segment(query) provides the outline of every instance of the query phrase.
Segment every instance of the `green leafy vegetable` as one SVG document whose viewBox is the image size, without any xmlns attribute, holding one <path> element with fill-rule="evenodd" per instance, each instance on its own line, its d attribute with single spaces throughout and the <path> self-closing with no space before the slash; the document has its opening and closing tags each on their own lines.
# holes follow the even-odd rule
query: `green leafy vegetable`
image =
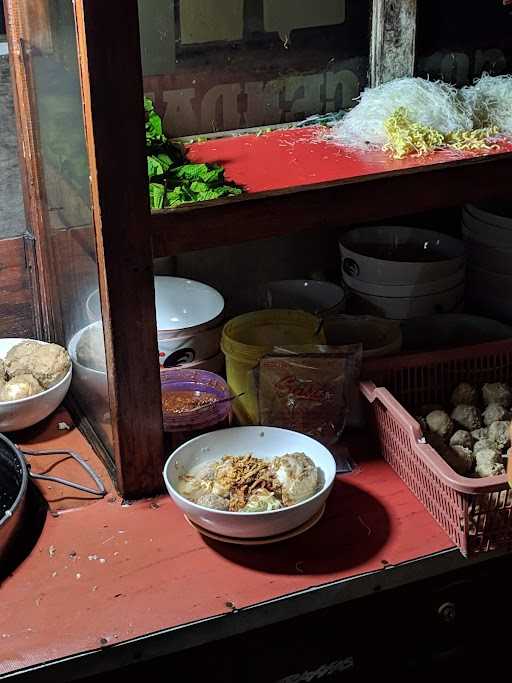
<svg viewBox="0 0 512 683">
<path fill-rule="evenodd" d="M 157 157 L 153 156 L 147 156 L 148 171 L 148 175 L 150 179 L 155 178 L 153 177 L 163 175 L 164 171 L 162 164 Z"/>
<path fill-rule="evenodd" d="M 155 111 L 153 102 L 148 98 L 144 98 L 144 106 L 146 114 L 146 142 L 150 203 L 151 209 L 174 208 L 183 204 L 240 195 L 244 190 L 224 180 L 224 168 L 217 165 L 188 162 L 181 146 L 169 141 L 164 133 L 161 118 Z"/>
<path fill-rule="evenodd" d="M 157 157 L 162 167 L 164 172 L 167 172 L 173 164 L 173 161 L 169 155 L 164 153 L 160 153 Z"/>
<path fill-rule="evenodd" d="M 165 191 L 165 186 L 159 183 L 150 183 L 149 186 L 150 203 L 151 209 L 162 209 L 164 205 Z"/>
</svg>

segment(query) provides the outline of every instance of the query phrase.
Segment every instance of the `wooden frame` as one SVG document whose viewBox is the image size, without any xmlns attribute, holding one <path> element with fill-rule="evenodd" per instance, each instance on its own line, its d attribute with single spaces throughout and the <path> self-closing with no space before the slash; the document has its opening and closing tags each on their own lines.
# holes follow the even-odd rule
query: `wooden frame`
<svg viewBox="0 0 512 683">
<path fill-rule="evenodd" d="M 118 486 L 128 496 L 142 496 L 157 492 L 160 488 L 163 459 L 163 435 L 157 340 L 151 243 L 149 239 L 149 211 L 146 186 L 142 76 L 137 2 L 111 0 L 107 3 L 76 0 L 75 4 L 85 126 L 90 166 L 93 170 L 91 185 L 109 385 L 109 393 Z M 111 31 L 119 16 L 123 17 L 123 31 Z"/>
<path fill-rule="evenodd" d="M 417 0 L 373 0 L 370 60 L 370 85 L 374 87 L 393 79 L 413 75 L 415 62 L 415 52 Z"/>
<path fill-rule="evenodd" d="M 96 249 L 104 323 L 115 476 L 118 489 L 124 497 L 133 498 L 152 494 L 161 489 L 161 474 L 164 453 L 158 366 L 153 360 L 158 358 L 154 304 L 151 243 L 149 239 L 149 211 L 146 191 L 143 97 L 137 3 L 86 1 L 76 3 L 77 38 L 85 125 L 91 178 Z M 35 233 L 41 304 L 45 321 L 40 336 L 58 341 L 63 339 L 54 275 L 53 256 L 48 233 L 44 178 L 40 163 L 34 88 L 32 84 L 30 60 L 25 58 L 23 17 L 15 0 L 6 0 L 18 122 L 27 217 Z M 47 2 L 41 2 L 36 18 L 31 15 L 38 37 L 45 33 Z M 123 25 L 132 42 L 128 45 L 125 34 L 119 31 L 117 44 L 108 34 L 119 16 L 123 16 Z M 77 420 L 91 439 L 94 433 L 88 421 L 77 416 Z M 124 175 L 115 192 L 108 179 L 119 174 L 120 167 Z M 131 330 L 138 343 L 132 345 L 125 330 Z M 52 36 L 47 36 L 44 45 L 36 45 L 37 49 L 47 49 Z M 128 68 L 126 55 L 134 56 L 134 64 Z M 107 64 L 111 69 L 111 78 L 106 78 Z M 119 150 L 125 150 L 126 158 L 120 159 Z M 110 113 L 109 117 L 104 116 L 103 104 Z M 130 108 L 134 115 L 126 116 L 126 107 Z M 100 454 L 107 460 L 106 451 Z"/>
<path fill-rule="evenodd" d="M 30 67 L 25 58 L 24 51 L 25 47 L 20 13 L 15 0 L 4 0 L 12 79 L 18 138 L 20 142 L 19 149 L 20 166 L 27 224 L 35 239 L 33 267 L 33 281 L 39 292 L 39 296 L 34 301 L 36 316 L 36 331 L 43 337 L 50 340 L 55 338 L 56 321 L 54 315 L 56 305 L 53 297 L 54 287 L 53 275 L 54 270 L 51 266 L 51 254 L 46 241 L 44 220 L 41 208 L 44 192 L 41 169 L 39 165 L 37 152 L 38 138 L 33 122 L 31 94 L 32 90 Z M 43 25 L 46 14 L 46 2 L 41 2 L 35 9 L 36 15 L 35 20 L 38 25 Z"/>
<path fill-rule="evenodd" d="M 139 41 L 138 0 L 75 0 L 77 39 L 88 155 L 90 165 L 96 246 L 105 336 L 117 487 L 125 497 L 147 496 L 161 489 L 164 442 L 158 369 L 152 257 L 283 234 L 308 228 L 316 230 L 367 221 L 508 193 L 512 154 L 432 166 L 250 196 L 150 214 L 147 201 L 143 123 L 141 52 Z M 35 229 L 46 337 L 58 337 L 51 274 L 51 257 L 46 247 L 44 218 L 40 208 L 43 194 L 36 152 L 37 139 L 31 121 L 30 81 L 25 70 L 16 0 L 6 0 L 16 87 L 18 120 L 24 153 L 26 206 Z M 372 83 L 413 73 L 416 0 L 374 0 L 371 58 Z M 342 219 L 337 207 L 344 206 Z M 281 220 L 284 211 L 288 220 Z"/>
</svg>

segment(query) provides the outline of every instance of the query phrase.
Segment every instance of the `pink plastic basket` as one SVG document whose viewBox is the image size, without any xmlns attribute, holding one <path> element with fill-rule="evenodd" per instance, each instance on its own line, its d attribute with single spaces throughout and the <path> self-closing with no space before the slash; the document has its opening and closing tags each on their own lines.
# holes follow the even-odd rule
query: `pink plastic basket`
<svg viewBox="0 0 512 683">
<path fill-rule="evenodd" d="M 512 549 L 512 493 L 505 475 L 480 479 L 459 476 L 423 438 L 421 427 L 412 416 L 423 404 L 449 404 L 451 392 L 459 382 L 466 381 L 479 385 L 488 382 L 512 382 L 512 340 L 498 342 L 439 352 L 370 360 L 365 363 L 363 376 L 373 380 L 361 382 L 361 391 L 370 403 L 383 457 L 441 526 L 466 557 L 496 550 L 504 551 Z"/>
</svg>

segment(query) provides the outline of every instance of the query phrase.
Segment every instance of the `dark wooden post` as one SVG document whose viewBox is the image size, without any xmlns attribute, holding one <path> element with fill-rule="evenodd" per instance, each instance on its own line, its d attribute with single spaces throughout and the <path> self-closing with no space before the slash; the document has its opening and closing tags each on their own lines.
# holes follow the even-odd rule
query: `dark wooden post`
<svg viewBox="0 0 512 683">
<path fill-rule="evenodd" d="M 91 184 L 101 297 L 107 359 L 110 403 L 118 486 L 124 497 L 138 497 L 153 493 L 162 488 L 163 435 L 150 228 L 145 147 L 143 95 L 137 0 L 76 0 L 75 5 L 86 136 L 91 174 Z"/>
</svg>

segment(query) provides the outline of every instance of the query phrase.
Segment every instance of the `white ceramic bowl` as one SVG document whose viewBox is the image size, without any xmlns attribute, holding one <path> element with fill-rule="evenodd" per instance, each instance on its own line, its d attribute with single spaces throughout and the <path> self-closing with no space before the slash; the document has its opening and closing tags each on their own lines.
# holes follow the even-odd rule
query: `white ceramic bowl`
<svg viewBox="0 0 512 683">
<path fill-rule="evenodd" d="M 495 248 L 501 248 L 512 249 L 512 230 L 508 230 L 502 227 L 499 227 L 481 220 L 474 217 L 466 211 L 463 211 L 463 235 L 477 242 L 481 242 L 485 245 Z"/>
<path fill-rule="evenodd" d="M 340 286 L 331 282 L 311 280 L 283 280 L 271 282 L 262 287 L 265 299 L 265 307 L 281 309 L 300 309 L 316 315 L 324 315 L 334 313 L 340 313 L 345 310 L 346 294 L 344 289 Z"/>
<path fill-rule="evenodd" d="M 367 282 L 389 285 L 402 285 L 427 283 L 445 278 L 464 267 L 465 261 L 464 244 L 460 241 L 436 231 L 397 226 L 378 226 L 357 228 L 341 234 L 339 239 L 343 273 L 353 278 Z M 391 253 L 401 247 L 411 249 L 411 254 L 407 260 L 395 260 L 391 257 L 378 256 L 386 249 Z M 435 260 L 430 261 L 418 260 L 417 253 L 429 252 L 435 255 Z"/>
<path fill-rule="evenodd" d="M 512 230 L 512 204 L 509 202 L 505 203 L 495 202 L 493 207 L 493 204 L 478 206 L 469 204 L 465 206 L 465 211 L 469 213 L 477 219 L 486 223 L 508 230 Z"/>
<path fill-rule="evenodd" d="M 186 363 L 196 362 L 211 358 L 219 353 L 224 309 L 224 300 L 220 293 L 211 287 L 202 283 L 186 279 L 167 276 L 155 276 L 155 297 L 160 364 L 165 367 L 172 367 Z M 100 312 L 99 294 L 96 289 L 87 297 L 85 305 L 88 317 L 92 323 L 100 321 L 101 317 Z"/>
<path fill-rule="evenodd" d="M 210 327 L 217 325 L 216 320 L 222 316 L 224 309 L 224 299 L 218 291 L 206 284 L 183 278 L 167 276 L 155 276 L 154 280 L 155 288 L 155 302 L 158 331 L 179 331 L 206 325 Z M 87 314 L 91 322 L 99 321 L 101 316 L 99 293 L 96 289 L 88 295 L 85 303 Z"/>
<path fill-rule="evenodd" d="M 353 316 L 340 314 L 326 318 L 324 327 L 327 343 L 336 346 L 343 346 L 351 344 L 362 343 L 363 349 L 363 358 L 382 357 L 396 354 L 400 352 L 402 345 L 402 336 L 400 322 L 371 316 Z"/>
<path fill-rule="evenodd" d="M 205 284 L 187 279 L 167 276 L 155 276 L 155 286 L 157 327 L 158 331 L 182 330 L 210 324 L 222 315 L 224 308 L 224 299 L 218 291 Z"/>
<path fill-rule="evenodd" d="M 72 337 L 68 345 L 68 350 L 73 364 L 75 380 L 79 383 L 81 392 L 86 391 L 89 395 L 97 400 L 104 400 L 108 393 L 107 375 L 105 371 L 93 369 L 78 362 L 77 357 L 77 346 L 83 334 L 90 328 L 100 326 L 102 323 L 96 322 L 83 328 Z M 97 353 L 101 354 L 102 349 L 100 348 Z"/>
<path fill-rule="evenodd" d="M 264 538 L 284 533 L 298 527 L 313 517 L 323 506 L 333 486 L 336 468 L 333 456 L 322 444 L 303 434 L 279 428 L 255 426 L 230 428 L 202 435 L 182 445 L 170 456 L 165 465 L 163 475 L 168 492 L 175 503 L 189 519 L 204 529 L 229 537 L 240 538 Z M 293 452 L 304 452 L 320 468 L 323 478 L 322 489 L 311 498 L 294 506 L 273 511 L 258 513 L 227 512 L 210 509 L 191 502 L 177 492 L 178 478 L 197 465 L 219 459 L 228 454 L 241 455 L 251 453 L 256 457 L 268 459 Z"/>
<path fill-rule="evenodd" d="M 225 358 L 224 353 L 220 352 L 212 357 L 200 361 L 196 361 L 189 363 L 182 364 L 177 367 L 180 369 L 190 369 L 205 370 L 217 374 L 222 374 L 225 367 Z"/>
<path fill-rule="evenodd" d="M 458 286 L 444 292 L 418 297 L 381 297 L 369 295 L 353 290 L 351 291 L 352 301 L 352 309 L 360 313 L 383 317 L 394 320 L 402 320 L 410 318 L 427 316 L 442 313 L 453 313 L 460 312 L 464 302 L 465 284 L 463 283 Z"/>
<path fill-rule="evenodd" d="M 223 326 L 220 324 L 212 328 L 202 327 L 186 329 L 178 332 L 158 331 L 159 362 L 162 367 L 174 367 L 201 361 L 211 358 L 220 352 L 220 343 Z"/>
<path fill-rule="evenodd" d="M 476 241 L 476 239 L 468 229 L 462 223 L 462 230 L 465 240 L 465 245 L 468 257 L 468 267 L 478 267 L 505 275 L 512 275 L 512 249 L 503 247 L 492 247 L 480 241 Z"/>
<path fill-rule="evenodd" d="M 18 431 L 34 425 L 47 417 L 60 405 L 67 393 L 71 382 L 72 368 L 70 368 L 66 375 L 56 384 L 40 393 L 30 397 L 7 402 L 0 402 L 0 432 Z M 0 342 L 0 358 L 3 359 L 12 347 L 26 340 L 22 338 L 2 338 Z M 45 342 L 38 342 L 45 345 Z"/>
<path fill-rule="evenodd" d="M 465 277 L 465 267 L 455 271 L 451 274 L 441 279 L 422 283 L 410 283 L 406 285 L 394 285 L 378 283 L 370 283 L 352 277 L 343 272 L 343 278 L 346 285 L 351 289 L 360 293 L 372 296 L 391 298 L 413 298 L 432 295 L 447 291 L 464 283 Z"/>
</svg>

